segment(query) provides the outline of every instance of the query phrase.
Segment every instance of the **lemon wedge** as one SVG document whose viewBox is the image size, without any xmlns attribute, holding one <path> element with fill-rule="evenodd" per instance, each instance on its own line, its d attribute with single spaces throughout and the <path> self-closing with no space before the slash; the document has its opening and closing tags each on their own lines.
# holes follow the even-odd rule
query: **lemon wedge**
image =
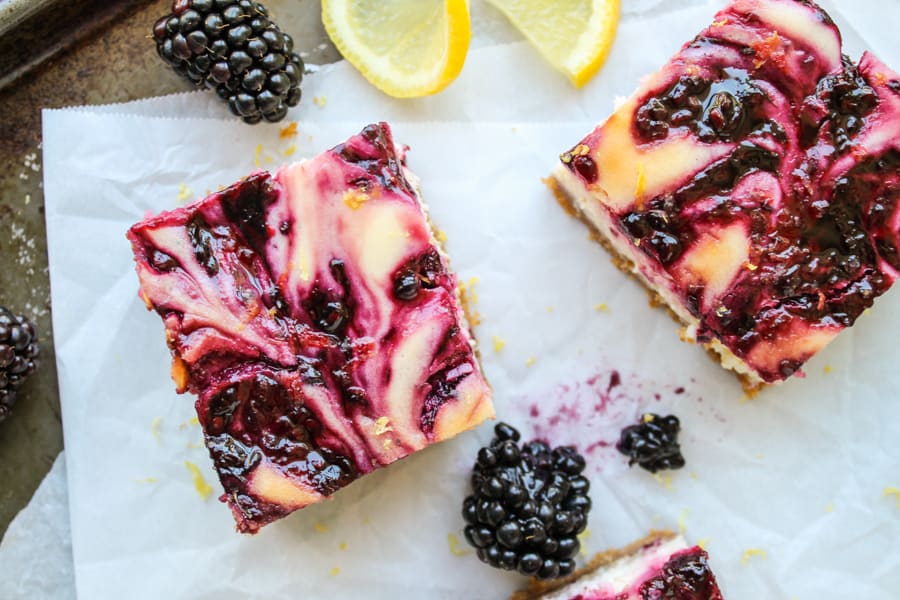
<svg viewBox="0 0 900 600">
<path fill-rule="evenodd" d="M 552 65 L 567 76 L 576 87 L 581 87 L 596 74 L 605 61 L 614 40 L 620 13 L 620 0 L 557 0 L 550 2 L 543 0 L 486 0 L 507 16 L 510 20 Z"/>
<path fill-rule="evenodd" d="M 361 72 L 363 76 L 379 89 L 394 97 L 419 97 L 437 93 L 450 84 L 459 74 L 463 67 L 471 36 L 468 0 L 322 0 L 322 18 L 326 31 L 342 55 Z"/>
</svg>

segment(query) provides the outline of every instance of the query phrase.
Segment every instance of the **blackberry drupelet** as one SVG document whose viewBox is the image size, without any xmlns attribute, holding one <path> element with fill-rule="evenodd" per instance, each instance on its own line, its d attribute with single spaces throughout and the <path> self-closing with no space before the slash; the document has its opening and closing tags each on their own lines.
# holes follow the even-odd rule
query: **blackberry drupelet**
<svg viewBox="0 0 900 600">
<path fill-rule="evenodd" d="M 11 413 L 11 409 L 16 400 L 16 391 L 38 366 L 39 347 L 34 325 L 23 316 L 14 314 L 4 307 L 0 307 L 0 422 L 4 421 Z"/>
<path fill-rule="evenodd" d="M 301 97 L 300 85 L 303 73 L 303 61 L 293 50 L 293 39 L 271 21 L 267 9 L 261 4 L 251 0 L 174 0 L 172 13 L 159 19 L 152 28 L 159 55 L 179 73 L 197 86 L 215 89 L 218 95 L 227 102 L 232 112 L 248 123 L 257 123 L 264 119 L 271 122 L 282 121 L 290 107 L 297 106 Z"/>
<path fill-rule="evenodd" d="M 655 473 L 660 470 L 682 468 L 685 464 L 677 439 L 680 428 L 679 419 L 673 415 L 662 417 L 651 413 L 647 413 L 642 416 L 641 423 L 627 427 L 621 432 L 620 439 L 616 446 L 618 451 L 629 457 L 629 467 L 636 463 L 645 470 Z"/>
<path fill-rule="evenodd" d="M 520 433 L 504 422 L 495 427 L 496 436 L 490 445 L 480 449 L 471 478 L 473 493 L 464 500 L 462 513 L 466 522 L 465 535 L 468 542 L 476 548 L 479 559 L 492 566 L 544 579 L 551 579 L 571 574 L 575 567 L 574 557 L 581 547 L 577 535 L 585 530 L 592 500 L 588 497 L 589 481 L 581 474 L 585 467 L 585 459 L 571 446 L 553 448 L 538 439 L 519 446 Z"/>
</svg>

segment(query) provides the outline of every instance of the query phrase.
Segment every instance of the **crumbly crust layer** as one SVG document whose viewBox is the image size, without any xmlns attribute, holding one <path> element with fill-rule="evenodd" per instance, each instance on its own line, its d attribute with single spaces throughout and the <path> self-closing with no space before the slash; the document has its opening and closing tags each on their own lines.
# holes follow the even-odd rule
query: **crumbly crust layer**
<svg viewBox="0 0 900 600">
<path fill-rule="evenodd" d="M 650 307 L 664 309 L 676 323 L 682 326 L 681 340 L 696 343 L 686 332 L 690 328 L 697 325 L 687 322 L 676 313 L 660 294 L 650 286 L 644 278 L 638 276 L 636 266 L 632 260 L 620 253 L 601 231 L 576 204 L 574 199 L 566 191 L 563 186 L 553 175 L 542 180 L 550 189 L 559 205 L 570 215 L 582 222 L 588 227 L 591 238 L 603 247 L 609 254 L 613 265 L 640 283 L 648 294 Z M 721 365 L 724 356 L 728 356 L 729 360 L 741 361 L 716 340 L 702 344 L 710 358 Z M 752 378 L 746 374 L 733 371 L 739 380 L 744 391 L 749 395 L 754 395 L 766 385 L 762 380 Z"/>
<path fill-rule="evenodd" d="M 594 555 L 585 566 L 577 570 L 568 577 L 557 580 L 549 581 L 531 580 L 527 589 L 518 591 L 511 596 L 510 600 L 539 600 L 542 596 L 558 590 L 599 569 L 607 566 L 620 559 L 628 557 L 637 553 L 646 546 L 675 537 L 676 533 L 666 530 L 651 530 L 646 536 L 622 548 L 610 549 L 601 552 Z"/>
</svg>

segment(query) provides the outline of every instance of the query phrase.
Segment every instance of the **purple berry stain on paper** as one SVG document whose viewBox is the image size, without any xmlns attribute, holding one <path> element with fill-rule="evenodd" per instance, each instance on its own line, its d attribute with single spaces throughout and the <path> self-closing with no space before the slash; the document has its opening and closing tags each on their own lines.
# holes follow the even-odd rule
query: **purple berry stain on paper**
<svg viewBox="0 0 900 600">
<path fill-rule="evenodd" d="M 598 372 L 580 381 L 561 383 L 547 390 L 516 399 L 514 403 L 524 415 L 525 431 L 530 428 L 532 437 L 544 440 L 553 445 L 574 445 L 585 455 L 590 468 L 598 472 L 620 467 L 626 469 L 614 447 L 622 429 L 636 422 L 644 412 L 665 411 L 677 413 L 696 411 L 694 406 L 687 408 L 688 399 L 698 401 L 682 383 L 662 384 L 643 379 L 635 374 L 611 369 Z"/>
</svg>

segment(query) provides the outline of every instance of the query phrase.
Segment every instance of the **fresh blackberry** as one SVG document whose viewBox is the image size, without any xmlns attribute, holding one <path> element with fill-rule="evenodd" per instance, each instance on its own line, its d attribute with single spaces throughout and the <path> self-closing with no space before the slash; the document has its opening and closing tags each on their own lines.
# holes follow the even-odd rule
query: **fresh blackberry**
<svg viewBox="0 0 900 600">
<path fill-rule="evenodd" d="M 466 522 L 465 535 L 468 542 L 476 548 L 480 560 L 495 567 L 545 579 L 551 579 L 571 574 L 575 567 L 574 557 L 581 547 L 577 535 L 585 530 L 592 500 L 588 497 L 589 481 L 581 474 L 585 467 L 585 459 L 571 446 L 552 448 L 539 439 L 519 446 L 520 432 L 503 422 L 495 427 L 496 436 L 490 445 L 480 449 L 471 478 L 473 493 L 464 500 L 462 513 Z"/>
<path fill-rule="evenodd" d="M 645 470 L 655 473 L 660 470 L 682 468 L 685 464 L 677 439 L 680 428 L 679 419 L 673 415 L 662 417 L 651 413 L 647 413 L 642 416 L 641 423 L 627 427 L 622 432 L 616 447 L 621 453 L 629 457 L 629 467 L 636 463 Z"/>
<path fill-rule="evenodd" d="M 297 106 L 301 97 L 300 85 L 304 68 L 302 60 L 293 50 L 293 39 L 271 21 L 267 9 L 260 3 L 250 0 L 174 0 L 172 13 L 159 19 L 152 28 L 159 55 L 179 73 L 197 86 L 215 89 L 218 95 L 227 102 L 232 112 L 248 123 L 257 123 L 264 119 L 271 122 L 282 121 L 290 107 Z"/>
<path fill-rule="evenodd" d="M 4 307 L 0 307 L 0 422 L 4 421 L 9 415 L 16 400 L 16 391 L 28 377 L 32 374 L 38 365 L 39 348 L 35 328 L 33 324 L 23 316 L 15 315 Z"/>
</svg>

